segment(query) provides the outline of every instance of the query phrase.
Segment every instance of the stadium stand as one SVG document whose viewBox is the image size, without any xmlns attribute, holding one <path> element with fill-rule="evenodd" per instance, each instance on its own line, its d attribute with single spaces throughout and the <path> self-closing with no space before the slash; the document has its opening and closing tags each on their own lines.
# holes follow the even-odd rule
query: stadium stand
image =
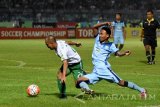
<svg viewBox="0 0 160 107">
<path fill-rule="evenodd" d="M 144 16 L 145 12 L 144 11 L 149 8 L 155 10 L 157 10 L 155 14 L 160 14 L 160 4 L 160 0 L 97 0 L 46 0 L 0 0 L 0 20 L 1 22 L 10 21 L 22 20 L 22 22 L 24 21 L 45 22 L 52 22 L 67 21 L 82 22 L 82 26 L 87 26 L 85 25 L 89 22 L 91 24 L 96 23 L 96 22 L 100 16 L 104 16 L 105 20 L 109 20 L 109 21 L 114 19 L 114 15 L 115 13 L 121 11 L 119 12 L 125 13 L 123 17 L 125 21 L 130 22 L 131 19 L 133 23 L 134 22 L 140 22 L 140 19 L 143 19 L 145 15 Z"/>
</svg>

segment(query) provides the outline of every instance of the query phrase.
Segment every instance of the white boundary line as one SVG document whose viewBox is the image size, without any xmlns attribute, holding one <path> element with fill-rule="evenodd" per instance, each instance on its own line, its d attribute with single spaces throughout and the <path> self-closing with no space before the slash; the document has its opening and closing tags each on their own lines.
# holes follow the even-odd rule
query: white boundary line
<svg viewBox="0 0 160 107">
<path fill-rule="evenodd" d="M 19 63 L 20 64 L 16 66 L 18 67 L 23 67 L 27 64 L 25 62 L 21 61 L 15 61 Z"/>
<path fill-rule="evenodd" d="M 5 66 L 8 67 L 23 67 L 27 64 L 23 61 L 15 60 L 4 59 L 0 59 L 1 60 L 7 61 L 16 62 L 20 64 L 16 66 Z"/>
<path fill-rule="evenodd" d="M 45 68 L 43 67 L 24 67 L 27 63 L 23 61 L 18 60 L 14 60 L 4 59 L 0 59 L 1 60 L 6 61 L 15 62 L 19 64 L 14 66 L 8 66 L 6 65 L 2 66 L 4 65 L 0 66 L 1 67 L 14 68 L 21 68 L 32 69 L 41 70 L 45 70 Z M 52 68 L 48 70 L 53 70 L 53 68 Z"/>
<path fill-rule="evenodd" d="M 85 103 L 85 101 L 79 98 L 78 97 L 85 94 L 86 93 L 82 92 L 81 93 L 75 96 L 74 95 L 74 99 L 75 99 L 80 102 L 83 103 Z"/>
</svg>

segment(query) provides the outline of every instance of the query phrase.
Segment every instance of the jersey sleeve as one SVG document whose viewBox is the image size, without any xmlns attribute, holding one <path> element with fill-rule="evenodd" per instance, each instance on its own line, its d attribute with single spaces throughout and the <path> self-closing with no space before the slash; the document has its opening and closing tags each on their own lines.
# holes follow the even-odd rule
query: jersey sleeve
<svg viewBox="0 0 160 107">
<path fill-rule="evenodd" d="M 117 52 L 119 49 L 117 48 L 116 47 L 114 43 L 112 43 L 110 48 L 110 52 L 113 53 Z"/>
</svg>

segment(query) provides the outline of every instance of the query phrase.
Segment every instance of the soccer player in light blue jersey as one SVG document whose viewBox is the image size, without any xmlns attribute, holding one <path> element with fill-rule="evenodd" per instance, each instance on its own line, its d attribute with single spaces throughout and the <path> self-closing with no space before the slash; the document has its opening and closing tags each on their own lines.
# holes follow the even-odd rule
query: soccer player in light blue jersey
<svg viewBox="0 0 160 107">
<path fill-rule="evenodd" d="M 111 66 L 108 60 L 111 54 L 115 54 L 118 56 L 126 56 L 130 55 L 131 52 L 127 50 L 128 51 L 120 52 L 119 51 L 118 47 L 117 49 L 114 43 L 110 42 L 109 43 L 110 34 L 111 36 L 111 31 L 109 27 L 102 27 L 99 35 L 98 33 L 95 39 L 95 42 L 92 55 L 92 62 L 94 66 L 93 71 L 92 73 L 85 75 L 79 78 L 76 86 L 78 87 L 76 88 L 81 88 L 85 93 L 92 94 L 95 92 L 89 88 L 88 85 L 89 84 L 94 84 L 103 79 L 108 81 L 111 82 L 115 83 L 121 86 L 130 88 L 136 90 L 138 90 L 141 94 L 142 98 L 146 98 L 147 96 L 146 91 L 145 89 L 140 87 L 134 83 L 129 81 L 126 81 L 120 78 L 111 68 Z M 101 26 L 99 24 L 95 26 L 96 28 Z M 108 24 L 106 23 L 102 23 L 101 25 Z"/>
<path fill-rule="evenodd" d="M 114 44 L 115 44 L 117 48 L 119 48 L 120 51 L 124 46 L 124 41 L 126 37 L 125 28 L 124 20 L 123 22 L 121 19 L 121 13 L 116 13 L 116 20 L 112 22 L 112 35 L 114 39 Z"/>
</svg>

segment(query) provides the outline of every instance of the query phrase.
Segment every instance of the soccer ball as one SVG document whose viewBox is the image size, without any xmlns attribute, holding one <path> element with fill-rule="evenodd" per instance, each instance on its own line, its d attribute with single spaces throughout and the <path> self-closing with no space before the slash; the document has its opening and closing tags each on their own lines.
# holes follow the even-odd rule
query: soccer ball
<svg viewBox="0 0 160 107">
<path fill-rule="evenodd" d="M 37 85 L 33 84 L 31 85 L 29 85 L 27 89 L 27 94 L 30 96 L 37 96 L 39 94 L 40 90 L 40 89 Z"/>
</svg>

